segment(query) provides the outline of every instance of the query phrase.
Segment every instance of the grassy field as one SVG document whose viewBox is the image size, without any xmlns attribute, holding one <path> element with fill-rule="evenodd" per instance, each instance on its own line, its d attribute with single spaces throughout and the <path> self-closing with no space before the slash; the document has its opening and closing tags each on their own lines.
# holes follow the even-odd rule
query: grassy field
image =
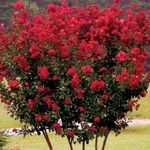
<svg viewBox="0 0 150 150">
<path fill-rule="evenodd" d="M 17 127 L 21 126 L 21 123 L 20 122 L 15 120 L 16 119 L 11 118 L 4 107 L 5 106 L 0 103 L 0 130 L 2 128 L 6 128 Z"/>
<path fill-rule="evenodd" d="M 115 133 L 111 133 L 108 139 L 108 143 L 106 147 L 106 150 L 150 150 L 150 126 L 141 126 L 137 127 L 129 127 L 122 132 L 121 134 L 116 137 L 114 134 Z M 29 136 L 26 138 L 21 137 L 23 136 L 17 136 L 9 137 L 8 142 L 9 140 L 9 146 L 8 144 L 7 148 L 19 147 L 20 149 L 21 150 L 47 150 L 48 148 L 44 139 L 43 136 L 39 136 L 35 135 L 33 136 Z M 69 150 L 68 144 L 66 139 L 65 138 L 61 139 L 61 137 L 58 137 L 53 134 L 49 134 L 51 140 L 55 150 Z M 94 148 L 94 142 L 91 142 L 90 144 L 86 146 L 86 150 L 93 150 Z M 74 146 L 74 150 L 81 150 L 81 145 L 77 144 L 75 145 Z M 102 140 L 100 137 L 99 140 L 99 148 L 101 145 Z"/>
</svg>

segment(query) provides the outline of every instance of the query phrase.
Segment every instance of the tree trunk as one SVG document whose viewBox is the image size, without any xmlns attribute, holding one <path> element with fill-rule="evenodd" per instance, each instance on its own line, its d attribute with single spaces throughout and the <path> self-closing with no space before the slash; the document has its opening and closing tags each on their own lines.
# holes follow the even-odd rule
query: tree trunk
<svg viewBox="0 0 150 150">
<path fill-rule="evenodd" d="M 70 150 L 73 150 L 72 142 L 72 138 L 71 140 L 70 137 L 67 136 L 67 138 L 70 148 Z"/>
<path fill-rule="evenodd" d="M 98 135 L 96 135 L 95 140 L 95 150 L 98 150 Z"/>
<path fill-rule="evenodd" d="M 105 150 L 106 142 L 107 142 L 108 136 L 110 132 L 110 131 L 109 129 L 104 139 L 102 147 L 102 150 Z"/>
<path fill-rule="evenodd" d="M 49 150 L 53 150 L 53 148 L 49 138 L 46 130 L 44 130 L 46 129 L 42 130 L 44 136 L 49 148 Z"/>
<path fill-rule="evenodd" d="M 85 141 L 83 139 L 82 146 L 82 150 L 85 150 Z"/>
</svg>

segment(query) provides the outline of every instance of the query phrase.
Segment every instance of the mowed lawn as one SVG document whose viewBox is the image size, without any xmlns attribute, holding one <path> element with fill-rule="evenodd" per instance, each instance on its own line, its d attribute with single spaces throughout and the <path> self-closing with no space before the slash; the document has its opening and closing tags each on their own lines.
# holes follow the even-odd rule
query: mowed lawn
<svg viewBox="0 0 150 150">
<path fill-rule="evenodd" d="M 140 126 L 136 127 L 129 127 L 124 130 L 120 135 L 116 136 L 115 135 L 114 133 L 111 133 L 108 139 L 108 144 L 107 142 L 106 150 L 150 150 L 150 126 Z M 48 148 L 44 139 L 42 135 L 40 136 L 35 135 L 31 136 L 28 135 L 25 139 L 21 136 L 12 136 L 8 138 L 9 143 L 6 148 L 10 148 L 19 147 L 20 149 L 21 150 L 47 150 Z M 54 149 L 55 150 L 69 150 L 68 144 L 66 138 L 62 138 L 51 133 L 49 136 L 52 142 Z M 93 140 L 90 144 L 86 145 L 86 150 L 94 150 L 94 144 Z M 74 144 L 74 150 L 81 150 L 81 146 L 80 144 L 76 144 L 75 146 Z M 99 147 L 101 147 L 102 139 L 103 138 L 99 138 Z"/>
</svg>

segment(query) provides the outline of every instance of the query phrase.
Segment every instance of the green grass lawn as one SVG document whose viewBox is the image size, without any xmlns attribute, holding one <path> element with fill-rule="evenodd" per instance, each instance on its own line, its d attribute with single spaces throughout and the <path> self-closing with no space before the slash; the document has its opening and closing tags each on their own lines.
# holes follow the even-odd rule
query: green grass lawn
<svg viewBox="0 0 150 150">
<path fill-rule="evenodd" d="M 11 118 L 10 115 L 9 115 L 4 107 L 4 105 L 0 103 L 0 129 L 3 128 L 19 127 L 21 126 L 21 123 L 20 122 L 15 120 L 16 119 Z"/>
<path fill-rule="evenodd" d="M 137 118 L 149 118 L 150 120 L 150 87 L 148 88 L 148 92 L 146 96 L 147 97 L 142 98 L 139 100 L 140 106 L 139 110 L 137 111 L 135 110 L 127 115 L 130 117 Z"/>
<path fill-rule="evenodd" d="M 108 144 L 107 142 L 106 150 L 150 150 L 150 126 L 141 126 L 137 127 L 129 127 L 122 132 L 121 134 L 116 137 L 114 134 L 115 133 L 111 133 L 108 139 Z M 7 148 L 19 147 L 20 149 L 21 150 L 47 150 L 48 148 L 44 139 L 43 136 L 32 135 L 34 136 L 29 136 L 25 138 L 24 138 L 21 136 L 13 136 L 8 138 L 9 144 L 8 146 L 7 144 Z M 69 150 L 68 144 L 66 138 L 64 138 L 58 137 L 51 133 L 52 134 L 49 134 L 51 140 L 54 148 L 56 150 Z M 94 142 L 91 142 L 90 144 L 86 146 L 86 150 L 93 150 L 94 148 Z M 74 150 L 81 150 L 81 145 L 77 144 L 75 145 L 74 146 Z M 102 140 L 100 137 L 99 140 L 99 148 L 101 145 Z"/>
</svg>

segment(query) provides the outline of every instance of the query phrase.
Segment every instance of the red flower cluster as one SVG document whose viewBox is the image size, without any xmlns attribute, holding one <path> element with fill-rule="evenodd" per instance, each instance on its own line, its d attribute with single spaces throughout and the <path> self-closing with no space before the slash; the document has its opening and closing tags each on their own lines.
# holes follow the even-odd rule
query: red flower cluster
<svg viewBox="0 0 150 150">
<path fill-rule="evenodd" d="M 84 66 L 82 66 L 81 69 L 84 73 L 92 73 L 93 71 L 93 69 L 88 65 Z"/>
<path fill-rule="evenodd" d="M 67 135 L 71 137 L 75 135 L 75 131 L 70 129 L 67 130 Z"/>
<path fill-rule="evenodd" d="M 14 62 L 18 62 L 18 66 L 20 69 L 24 69 L 25 71 L 29 71 L 30 70 L 30 66 L 29 63 L 25 57 L 21 56 L 14 56 L 14 59 L 13 57 Z"/>
<path fill-rule="evenodd" d="M 24 3 L 22 2 L 16 2 L 13 4 L 13 8 L 17 10 L 22 9 L 24 9 Z"/>
<path fill-rule="evenodd" d="M 104 81 L 102 80 L 98 81 L 100 80 L 96 80 L 92 81 L 90 88 L 91 90 L 98 91 L 103 90 L 105 87 L 106 86 Z"/>
<path fill-rule="evenodd" d="M 42 67 L 38 67 L 37 71 L 39 76 L 41 80 L 44 80 L 48 78 L 49 74 L 48 68 L 45 66 L 40 66 Z"/>
<path fill-rule="evenodd" d="M 12 91 L 14 89 L 18 89 L 19 87 L 19 82 L 16 80 L 11 80 L 9 83 L 9 87 Z"/>
</svg>

